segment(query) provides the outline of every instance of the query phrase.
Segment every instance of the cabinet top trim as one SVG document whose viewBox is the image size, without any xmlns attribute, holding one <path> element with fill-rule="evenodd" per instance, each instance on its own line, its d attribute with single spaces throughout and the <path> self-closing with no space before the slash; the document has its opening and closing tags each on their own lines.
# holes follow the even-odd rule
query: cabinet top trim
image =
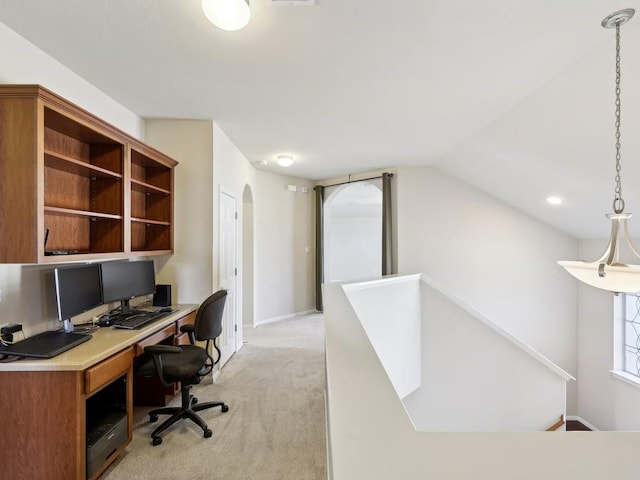
<svg viewBox="0 0 640 480">
<path fill-rule="evenodd" d="M 178 163 L 177 161 L 138 139 L 99 118 L 90 112 L 67 100 L 43 86 L 35 84 L 0 84 L 0 97 L 7 98 L 37 98 L 44 102 L 45 106 L 52 108 L 61 113 L 72 116 L 77 120 L 92 128 L 108 132 L 109 135 L 128 145 L 128 147 L 136 150 L 146 155 L 153 156 L 155 160 L 160 162 L 169 167 L 175 167 Z"/>
</svg>

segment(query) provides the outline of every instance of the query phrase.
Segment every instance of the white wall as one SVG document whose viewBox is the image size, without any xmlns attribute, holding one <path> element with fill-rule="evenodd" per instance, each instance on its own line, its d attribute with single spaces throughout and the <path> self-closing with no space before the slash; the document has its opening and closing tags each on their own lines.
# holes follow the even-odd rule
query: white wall
<svg viewBox="0 0 640 480">
<path fill-rule="evenodd" d="M 240 245 L 244 245 L 243 232 L 253 232 L 254 255 L 254 323 L 313 309 L 313 195 L 290 192 L 286 189 L 287 184 L 311 186 L 309 181 L 257 171 L 215 122 L 186 120 L 154 120 L 147 120 L 146 141 L 181 162 L 176 169 L 176 223 L 175 236 L 176 254 L 163 260 L 158 281 L 174 284 L 178 301 L 185 303 L 198 303 L 220 286 L 218 249 L 219 241 L 219 200 L 221 190 L 236 198 L 238 207 L 238 233 Z M 236 311 L 238 321 L 242 321 L 245 302 L 242 295 L 243 275 L 248 275 L 243 268 L 243 249 L 238 251 Z M 243 228 L 245 214 L 253 218 L 254 230 Z M 246 188 L 250 189 L 253 203 L 246 205 L 243 201 Z M 310 253 L 305 252 L 305 246 L 310 246 Z M 251 212 L 244 212 L 245 207 L 251 208 Z"/>
<path fill-rule="evenodd" d="M 328 429 L 330 448 L 329 467 L 333 480 L 351 480 L 356 479 L 379 480 L 387 479 L 420 480 L 427 479 L 450 480 L 488 479 L 495 480 L 565 480 L 569 479 L 596 480 L 608 479 L 629 480 L 638 478 L 637 451 L 640 434 L 607 432 L 550 432 L 436 433 L 416 432 L 360 323 L 356 320 L 347 298 L 338 285 L 325 285 L 325 314 L 328 420 Z"/>
<path fill-rule="evenodd" d="M 206 297 L 220 288 L 219 267 L 219 206 L 221 190 L 236 198 L 238 210 L 238 244 L 243 245 L 242 228 L 243 216 L 242 205 L 243 191 L 245 186 L 253 183 L 254 169 L 243 155 L 214 122 L 203 120 L 158 120 L 147 120 L 146 139 L 148 143 L 165 152 L 180 162 L 176 169 L 175 228 L 174 232 L 175 254 L 163 259 L 159 272 L 159 281 L 173 285 L 172 293 L 176 301 L 183 303 L 201 303 Z M 235 300 L 236 321 L 241 323 L 243 314 L 242 278 L 242 248 L 237 251 L 238 273 Z"/>
<path fill-rule="evenodd" d="M 577 376 L 577 282 L 555 263 L 558 259 L 577 258 L 577 242 L 499 201 L 462 183 L 435 169 L 426 168 L 397 168 L 399 273 L 423 272 L 438 281 L 445 289 L 518 338 L 531 346 L 572 375 Z M 575 385 L 570 384 L 568 394 L 568 414 L 576 413 Z"/>
<path fill-rule="evenodd" d="M 255 280 L 254 276 L 255 270 L 255 236 L 254 229 L 255 225 L 253 209 L 254 205 L 252 192 L 248 184 L 243 192 L 242 211 L 242 234 L 243 238 L 242 253 L 242 273 L 243 313 L 242 324 L 252 326 L 254 323 L 254 294 Z"/>
<path fill-rule="evenodd" d="M 172 299 L 174 303 L 200 303 L 209 295 L 217 289 L 217 279 L 213 279 L 213 218 L 214 198 L 212 186 L 213 180 L 213 123 L 209 121 L 152 119 L 146 121 L 145 141 L 180 162 L 175 170 L 174 185 L 176 194 L 174 200 L 174 254 L 160 259 L 156 262 L 157 283 L 172 284 Z"/>
<path fill-rule="evenodd" d="M 143 123 L 139 117 L 124 107 L 21 37 L 0 22 L 0 83 L 27 84 L 40 84 L 137 138 L 141 136 Z M 0 289 L 2 293 L 0 304 L 0 323 L 22 323 L 26 335 L 31 335 L 48 329 L 57 328 L 55 299 L 52 274 L 53 266 L 44 266 L 9 264 L 0 264 Z M 92 311 L 78 319 L 90 318 Z"/>
<path fill-rule="evenodd" d="M 254 199 L 255 233 L 255 299 L 255 323 L 261 323 L 285 317 L 294 313 L 313 310 L 315 305 L 314 288 L 314 199 L 312 183 L 307 180 L 258 171 Z M 287 190 L 289 184 L 298 186 L 297 193 Z M 308 187 L 308 193 L 301 193 L 301 186 Z"/>
<path fill-rule="evenodd" d="M 421 283 L 421 319 L 422 375 L 420 388 L 402 401 L 416 428 L 421 431 L 455 432 L 512 431 L 544 431 L 566 414 L 566 383 L 570 377 L 533 351 L 511 338 L 488 319 L 476 315 L 471 306 L 459 304 L 457 299 L 445 295 L 426 277 Z"/>
<path fill-rule="evenodd" d="M 0 23 L 0 83 L 23 84 L 39 84 L 135 137 L 141 138 L 144 125 L 142 119 L 69 69 L 3 24 Z"/>
<path fill-rule="evenodd" d="M 421 289 L 420 274 L 401 276 L 389 276 L 376 280 L 342 284 L 342 288 L 358 320 L 363 328 L 399 398 L 403 399 L 420 387 L 421 379 L 421 357 L 423 353 L 421 342 Z"/>
<path fill-rule="evenodd" d="M 579 289 L 578 386 L 578 415 L 600 430 L 640 430 L 640 389 L 612 376 L 609 371 L 613 366 L 613 294 L 580 284 Z M 581 241 L 579 258 L 589 261 L 599 258 L 606 246 L 607 240 L 603 239 L 599 241 Z"/>
<path fill-rule="evenodd" d="M 247 184 L 253 192 L 256 181 L 256 170 L 222 130 L 218 125 L 214 123 L 213 146 L 213 161 L 214 175 L 213 192 L 214 198 L 213 225 L 213 232 L 215 245 L 214 252 L 214 284 L 219 285 L 218 247 L 219 237 L 219 204 L 220 192 L 222 191 L 236 198 L 238 209 L 238 233 L 240 242 L 242 242 L 242 226 L 244 213 L 242 210 L 244 189 Z M 237 311 L 238 321 L 242 322 L 242 313 L 241 306 L 243 302 L 239 294 L 238 299 L 240 307 Z M 238 269 L 239 275 L 242 271 L 242 260 L 239 249 L 239 260 Z M 242 279 L 238 279 L 238 290 L 242 284 Z"/>
</svg>

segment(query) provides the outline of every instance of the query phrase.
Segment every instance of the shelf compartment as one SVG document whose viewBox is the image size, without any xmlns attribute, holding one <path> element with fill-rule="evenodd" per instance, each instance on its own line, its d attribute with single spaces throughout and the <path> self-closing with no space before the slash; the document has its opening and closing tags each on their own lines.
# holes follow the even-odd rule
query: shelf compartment
<svg viewBox="0 0 640 480">
<path fill-rule="evenodd" d="M 133 179 L 131 179 L 131 185 L 132 191 L 154 194 L 160 194 L 169 195 L 171 194 L 170 190 L 154 186 L 154 185 L 143 182 Z"/>
<path fill-rule="evenodd" d="M 120 178 L 109 176 L 87 176 L 63 169 L 54 168 L 47 163 L 44 173 L 45 180 L 44 201 L 46 206 L 63 208 L 116 215 L 122 216 L 123 212 L 123 183 Z M 73 170 L 77 168 L 83 169 L 80 165 L 73 164 Z"/>
<path fill-rule="evenodd" d="M 152 186 L 167 192 L 171 190 L 172 186 L 172 168 L 162 164 L 152 159 L 138 151 L 132 148 L 131 151 L 131 177 L 133 181 Z"/>
<path fill-rule="evenodd" d="M 81 161 L 119 174 L 123 174 L 124 144 L 105 135 L 51 109 L 44 108 L 44 135 L 45 149 L 50 152 L 55 152 L 67 157 Z"/>
<path fill-rule="evenodd" d="M 123 219 L 119 216 L 51 207 L 45 207 L 45 228 L 49 233 L 46 246 L 46 251 L 69 250 L 74 250 L 78 253 L 101 253 L 124 252 Z"/>
<path fill-rule="evenodd" d="M 131 216 L 137 218 L 144 219 L 167 222 L 171 222 L 172 204 L 172 196 L 165 193 L 157 193 L 144 189 L 131 188 Z"/>
<path fill-rule="evenodd" d="M 132 251 L 171 251 L 171 225 L 165 222 L 149 222 L 136 219 L 131 221 L 131 247 Z"/>
<path fill-rule="evenodd" d="M 56 170 L 65 171 L 81 176 L 88 177 L 101 177 L 121 179 L 123 174 L 109 170 L 81 161 L 60 153 L 45 149 L 45 166 Z"/>
</svg>

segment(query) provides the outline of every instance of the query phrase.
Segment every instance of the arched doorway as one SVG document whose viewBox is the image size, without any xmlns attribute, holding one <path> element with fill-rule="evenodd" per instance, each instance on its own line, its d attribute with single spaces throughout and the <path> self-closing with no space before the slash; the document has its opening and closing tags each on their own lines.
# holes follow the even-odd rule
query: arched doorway
<svg viewBox="0 0 640 480">
<path fill-rule="evenodd" d="M 381 277 L 382 255 L 382 194 L 381 187 L 370 181 L 359 182 L 335 187 L 327 187 L 324 208 L 324 282 Z"/>
</svg>

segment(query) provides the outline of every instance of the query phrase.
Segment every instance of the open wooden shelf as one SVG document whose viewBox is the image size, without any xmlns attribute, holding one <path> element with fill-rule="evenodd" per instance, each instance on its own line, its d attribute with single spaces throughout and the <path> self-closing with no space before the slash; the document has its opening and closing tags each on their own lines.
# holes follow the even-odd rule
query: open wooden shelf
<svg viewBox="0 0 640 480">
<path fill-rule="evenodd" d="M 141 146 L 131 148 L 131 217 L 130 221 L 131 237 L 131 250 L 135 252 L 150 251 L 157 251 L 164 252 L 171 249 L 173 238 L 172 220 L 173 214 L 173 201 L 172 188 L 173 182 L 172 169 L 152 158 L 148 149 Z"/>
<path fill-rule="evenodd" d="M 68 257 L 48 255 L 50 251 L 73 251 L 75 257 L 87 255 L 93 258 L 146 254 L 173 253 L 173 180 L 175 161 L 40 86 L 34 85 L 0 85 L 0 129 L 4 134 L 0 139 L 0 173 L 4 182 L 0 197 L 4 208 L 0 210 L 0 223 L 7 234 L 0 246 L 0 263 L 29 263 L 65 261 Z"/>
</svg>

